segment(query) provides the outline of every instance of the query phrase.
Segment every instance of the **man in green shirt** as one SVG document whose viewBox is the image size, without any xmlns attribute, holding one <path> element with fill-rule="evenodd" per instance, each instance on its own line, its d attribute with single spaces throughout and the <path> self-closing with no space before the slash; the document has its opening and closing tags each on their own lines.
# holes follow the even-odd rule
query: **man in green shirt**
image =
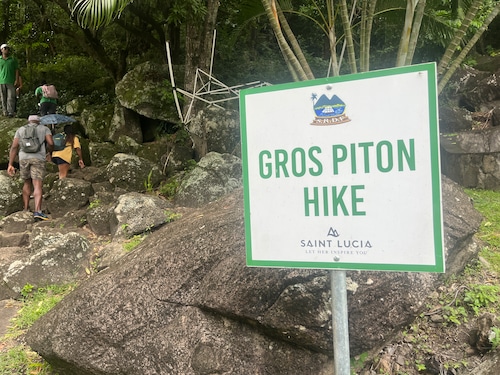
<svg viewBox="0 0 500 375">
<path fill-rule="evenodd" d="M 55 114 L 57 107 L 57 92 L 55 93 L 55 97 L 49 97 L 45 96 L 44 91 L 44 86 L 54 86 L 52 85 L 48 85 L 44 81 L 41 86 L 37 87 L 35 91 L 35 97 L 41 97 L 39 105 L 40 109 L 40 116 L 44 116 L 48 114 Z"/>
<path fill-rule="evenodd" d="M 16 98 L 16 91 L 15 87 L 19 84 L 19 65 L 17 59 L 11 56 L 10 55 L 10 47 L 6 44 L 2 44 L 0 47 L 0 51 L 2 55 L 0 59 L 0 95 L 3 113 L 4 116 L 13 117 L 15 112 Z"/>
</svg>

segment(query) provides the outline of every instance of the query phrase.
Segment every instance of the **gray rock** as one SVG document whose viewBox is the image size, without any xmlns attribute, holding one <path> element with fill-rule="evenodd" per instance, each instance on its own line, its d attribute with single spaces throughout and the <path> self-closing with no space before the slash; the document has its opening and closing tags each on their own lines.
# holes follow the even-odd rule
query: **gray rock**
<svg viewBox="0 0 500 375">
<path fill-rule="evenodd" d="M 114 186 L 130 191 L 141 192 L 147 190 L 148 186 L 156 187 L 163 178 L 158 166 L 147 160 L 133 155 L 120 153 L 113 156 L 106 168 L 106 174 L 109 182 Z"/>
<path fill-rule="evenodd" d="M 94 107 L 91 109 L 86 109 L 81 113 L 80 121 L 88 137 L 91 142 L 105 142 L 110 140 L 109 136 L 111 121 L 113 114 L 114 107 L 110 105 L 99 108 Z"/>
<path fill-rule="evenodd" d="M 31 230 L 31 225 L 33 221 L 33 214 L 28 211 L 18 211 L 0 220 L 0 230 L 7 233 L 23 233 L 27 231 Z"/>
<path fill-rule="evenodd" d="M 445 135 L 441 136 L 442 162 L 442 171 L 447 176 L 464 187 L 471 188 L 480 188 L 494 190 L 500 189 L 500 127 L 494 127 L 482 131 L 464 132 Z"/>
<path fill-rule="evenodd" d="M 139 144 L 143 142 L 143 137 L 139 118 L 138 114 L 132 111 L 117 104 L 114 110 L 114 114 L 111 121 L 109 138 L 112 142 L 116 142 L 120 136 L 126 136 L 132 139 Z"/>
<path fill-rule="evenodd" d="M 132 252 L 122 257 L 111 267 L 84 283 L 31 328 L 26 337 L 28 344 L 62 372 L 84 374 L 140 373 L 145 374 L 201 374 L 207 369 L 212 373 L 245 374 L 332 373 L 332 339 L 330 285 L 327 271 L 246 267 L 243 212 L 241 191 L 236 191 L 221 199 L 195 210 L 153 232 Z M 426 297 L 442 283 L 443 275 L 423 273 L 353 272 L 348 273 L 350 286 L 348 296 L 351 354 L 355 355 L 381 345 L 422 311 Z M 459 271 L 478 251 L 473 238 L 481 219 L 459 187 L 448 179 L 443 178 L 444 212 L 448 274 Z"/>
<path fill-rule="evenodd" d="M 6 165 L 9 160 L 9 153 L 13 138 L 17 129 L 27 123 L 27 119 L 15 118 L 0 118 L 0 163 Z"/>
<path fill-rule="evenodd" d="M 91 161 L 93 166 L 98 167 L 102 167 L 108 165 L 108 164 L 114 156 L 116 154 L 119 152 L 119 146 L 111 143 L 99 142 L 89 143 L 89 152 Z"/>
<path fill-rule="evenodd" d="M 500 350 L 495 350 L 489 354 L 484 356 L 482 363 L 478 366 L 469 372 L 463 374 L 470 375 L 498 375 L 499 370 L 500 366 Z"/>
<path fill-rule="evenodd" d="M 54 184 L 48 196 L 45 201 L 48 209 L 52 217 L 60 217 L 70 211 L 77 210 L 88 205 L 90 196 L 93 195 L 92 185 L 90 182 L 72 178 L 64 178 L 66 179 L 57 180 Z"/>
<path fill-rule="evenodd" d="M 77 115 L 82 113 L 83 111 L 87 106 L 87 105 L 84 98 L 83 97 L 79 97 L 69 101 L 65 106 L 65 110 L 68 115 Z"/>
<path fill-rule="evenodd" d="M 480 111 L 484 111 L 487 106 L 487 103 L 500 100 L 500 82 L 497 73 L 482 72 L 469 68 L 467 78 L 458 91 L 462 105 L 471 110 Z"/>
<path fill-rule="evenodd" d="M 30 251 L 31 255 L 26 258 L 17 260 L 11 263 L 3 276 L 3 280 L 14 293 L 19 293 L 27 283 L 37 286 L 41 286 L 59 283 L 65 283 L 75 280 L 76 275 L 81 275 L 84 271 L 84 266 L 88 264 L 88 258 L 87 254 L 90 249 L 90 244 L 86 238 L 76 233 L 71 232 L 66 234 L 37 233 L 31 241 Z"/>
<path fill-rule="evenodd" d="M 441 133 L 452 133 L 464 131 L 472 129 L 473 125 L 472 115 L 471 112 L 464 108 L 456 107 L 451 107 L 447 105 L 443 105 L 439 107 L 439 129 Z"/>
<path fill-rule="evenodd" d="M 86 218 L 90 228 L 95 235 L 106 235 L 111 233 L 111 229 L 110 224 L 112 216 L 112 208 L 108 205 L 101 205 L 96 207 L 91 208 L 87 211 Z"/>
<path fill-rule="evenodd" d="M 168 209 L 172 206 L 169 202 L 156 196 L 139 194 L 131 192 L 120 196 L 118 199 L 111 216 L 110 223 L 110 230 L 113 235 L 119 237 L 131 237 L 135 235 L 150 231 L 164 224 L 168 221 Z"/>
<path fill-rule="evenodd" d="M 232 154 L 236 151 L 240 156 L 240 131 L 239 112 L 230 110 L 221 109 L 217 107 L 208 107 L 197 112 L 196 115 L 186 126 L 194 142 L 194 148 L 197 154 L 200 158 L 204 156 L 209 152 L 226 153 Z"/>
<path fill-rule="evenodd" d="M 148 118 L 169 121 L 173 123 L 178 122 L 179 119 L 173 99 L 166 99 L 165 92 L 171 92 L 171 87 L 165 83 L 169 73 L 167 65 L 160 65 L 149 62 L 137 66 L 132 70 L 128 72 L 116 86 L 115 91 L 120 104 L 124 107 L 132 110 L 139 114 Z"/>
<path fill-rule="evenodd" d="M 17 178 L 13 178 L 9 176 L 4 173 L 0 173 L 0 216 L 5 216 L 17 211 L 23 208 L 22 193 L 21 186 L 22 188 L 22 181 Z"/>
<path fill-rule="evenodd" d="M 142 146 L 138 143 L 132 138 L 128 136 L 124 135 L 120 135 L 116 141 L 116 144 L 120 153 L 135 154 L 136 154 L 141 147 Z"/>
<path fill-rule="evenodd" d="M 227 154 L 219 154 L 215 152 L 211 152 L 204 156 L 196 166 L 182 181 L 176 195 L 175 199 L 178 204 L 190 207 L 198 207 L 221 197 L 242 186 L 242 179 L 241 160 L 234 156 Z"/>
<path fill-rule="evenodd" d="M 19 293 L 15 291 L 3 280 L 3 276 L 8 270 L 11 264 L 19 261 L 19 260 L 28 258 L 29 254 L 28 250 L 26 246 L 20 247 L 0 247 L 0 272 L 2 276 L 0 279 L 0 300 L 15 298 L 19 298 Z"/>
</svg>

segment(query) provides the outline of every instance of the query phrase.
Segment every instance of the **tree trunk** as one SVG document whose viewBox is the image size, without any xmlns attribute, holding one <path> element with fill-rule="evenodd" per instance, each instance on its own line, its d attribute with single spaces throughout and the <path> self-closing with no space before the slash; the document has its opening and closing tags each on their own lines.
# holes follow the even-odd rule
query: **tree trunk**
<svg viewBox="0 0 500 375">
<path fill-rule="evenodd" d="M 338 58 L 337 60 L 336 44 L 337 40 L 335 30 L 334 0 L 327 1 L 328 23 L 327 27 L 329 44 L 330 52 L 330 62 L 333 76 L 337 76 L 340 74 L 339 70 Z"/>
<path fill-rule="evenodd" d="M 348 54 L 348 61 L 351 73 L 357 73 L 356 59 L 353 40 L 351 28 L 351 24 L 346 0 L 340 0 L 340 10 L 342 22 Z"/>
<path fill-rule="evenodd" d="M 361 33 L 360 40 L 360 70 L 363 72 L 369 71 L 370 43 L 371 45 L 371 33 L 373 24 L 373 20 L 377 1 L 375 0 L 363 0 L 362 7 Z"/>
<path fill-rule="evenodd" d="M 438 65 L 437 71 L 438 75 L 442 75 L 450 63 L 452 57 L 462 41 L 462 39 L 468 29 L 470 24 L 475 17 L 477 13 L 480 6 L 483 2 L 482 0 L 475 0 L 471 5 L 468 10 L 466 15 L 462 22 L 460 29 L 456 31 L 452 40 L 448 45 L 446 50 Z"/>
<path fill-rule="evenodd" d="M 306 59 L 301 48 L 282 11 L 279 7 L 278 12 L 279 21 L 281 22 L 281 26 L 287 37 L 296 56 L 308 79 L 314 79 L 314 76 Z"/>
<path fill-rule="evenodd" d="M 463 61 L 469 52 L 476 43 L 492 21 L 499 14 L 500 10 L 500 2 L 495 7 L 483 22 L 481 26 L 463 49 L 457 58 L 453 60 L 453 62 L 447 70 L 445 75 L 439 80 L 438 89 L 438 93 L 441 93 L 451 77 L 459 66 Z"/>
<path fill-rule="evenodd" d="M 413 25 L 413 21 L 415 10 L 418 0 L 407 0 L 407 4 L 405 16 L 405 21 L 401 37 L 398 51 L 396 61 L 396 66 L 399 67 L 405 64 L 409 48 L 409 42 L 412 30 Z"/>
<path fill-rule="evenodd" d="M 219 0 L 207 0 L 206 5 L 207 11 L 203 20 L 197 19 L 192 19 L 187 22 L 186 31 L 186 46 L 185 65 L 184 86 L 186 91 L 192 92 L 195 86 L 196 72 L 198 68 L 206 72 L 209 71 L 211 60 L 212 44 L 219 4 Z M 187 109 L 189 105 L 183 107 Z"/>
<path fill-rule="evenodd" d="M 288 44 L 284 36 L 281 28 L 279 23 L 279 19 L 276 7 L 275 0 L 261 0 L 273 30 L 277 39 L 278 44 L 281 50 L 285 60 L 290 69 L 293 70 L 292 75 L 296 75 L 300 80 L 306 80 L 308 79 L 307 75 L 301 65 L 299 61 Z"/>
<path fill-rule="evenodd" d="M 411 65 L 416 47 L 418 39 L 424 13 L 426 4 L 426 0 L 420 0 L 417 6 L 415 14 L 415 18 L 410 36 L 409 47 L 408 53 L 406 57 L 405 65 Z"/>
</svg>

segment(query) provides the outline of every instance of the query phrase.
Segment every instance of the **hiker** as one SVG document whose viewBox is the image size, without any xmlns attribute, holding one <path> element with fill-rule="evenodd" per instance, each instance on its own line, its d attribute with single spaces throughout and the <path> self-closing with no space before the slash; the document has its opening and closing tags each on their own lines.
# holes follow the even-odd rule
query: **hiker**
<svg viewBox="0 0 500 375">
<path fill-rule="evenodd" d="M 16 86 L 19 86 L 19 67 L 18 60 L 14 57 L 10 56 L 10 47 L 6 44 L 2 44 L 0 47 L 1 56 L 0 61 L 0 95 L 3 113 L 3 116 L 14 117 L 16 101 Z"/>
<path fill-rule="evenodd" d="M 40 110 L 40 115 L 44 116 L 48 114 L 56 114 L 58 94 L 56 89 L 54 85 L 43 82 L 40 86 L 36 88 L 35 93 L 35 97 L 41 97 L 39 104 Z"/>
<path fill-rule="evenodd" d="M 31 114 L 28 118 L 28 124 L 18 129 L 15 134 L 9 155 L 9 162 L 7 171 L 10 176 L 14 176 L 16 171 L 13 164 L 16 157 L 19 153 L 20 176 L 24 181 L 22 192 L 24 210 L 29 212 L 29 206 L 30 196 L 33 190 L 34 204 L 34 212 L 33 216 L 36 221 L 45 220 L 49 219 L 42 211 L 42 191 L 43 181 L 46 171 L 46 159 L 53 146 L 53 141 L 52 134 L 49 128 L 40 124 L 39 116 Z"/>
<path fill-rule="evenodd" d="M 69 172 L 73 154 L 73 149 L 75 149 L 79 159 L 78 163 L 80 168 L 84 168 L 85 166 L 82 155 L 81 147 L 80 142 L 78 136 L 75 135 L 73 131 L 72 125 L 68 124 L 64 126 L 64 132 L 54 136 L 54 141 L 56 145 L 52 154 L 52 160 L 58 167 L 59 175 L 59 179 L 67 178 L 68 171 Z M 63 149 L 57 151 L 57 144 L 61 142 Z M 62 139 L 60 142 L 57 138 L 61 137 Z"/>
</svg>

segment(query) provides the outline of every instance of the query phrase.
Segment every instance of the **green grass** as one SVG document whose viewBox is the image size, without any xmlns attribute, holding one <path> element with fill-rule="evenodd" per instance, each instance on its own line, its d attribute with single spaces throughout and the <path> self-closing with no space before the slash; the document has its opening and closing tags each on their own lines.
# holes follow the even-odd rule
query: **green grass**
<svg viewBox="0 0 500 375">
<path fill-rule="evenodd" d="M 53 308 L 63 297 L 74 289 L 75 283 L 63 285 L 52 285 L 42 288 L 36 288 L 29 284 L 25 285 L 21 293 L 23 297 L 23 305 L 19 310 L 15 318 L 11 319 L 11 324 L 7 333 L 0 342 L 4 345 L 10 347 L 10 349 L 0 352 L 0 375 L 24 374 L 29 375 L 58 375 L 52 369 L 50 365 L 43 360 L 38 354 L 30 350 L 30 348 L 16 340 L 25 333 L 28 328 L 32 326 L 34 322 Z"/>
<path fill-rule="evenodd" d="M 125 242 L 122 245 L 125 252 L 130 252 L 134 249 L 144 240 L 145 236 L 146 235 L 134 235 L 134 236 Z"/>
<path fill-rule="evenodd" d="M 478 238 L 485 242 L 486 246 L 481 250 L 480 255 L 482 257 L 489 263 L 493 271 L 500 274 L 500 192 L 474 189 L 466 189 L 465 191 L 473 201 L 475 207 L 484 217 L 484 219 L 477 234 Z"/>
</svg>

